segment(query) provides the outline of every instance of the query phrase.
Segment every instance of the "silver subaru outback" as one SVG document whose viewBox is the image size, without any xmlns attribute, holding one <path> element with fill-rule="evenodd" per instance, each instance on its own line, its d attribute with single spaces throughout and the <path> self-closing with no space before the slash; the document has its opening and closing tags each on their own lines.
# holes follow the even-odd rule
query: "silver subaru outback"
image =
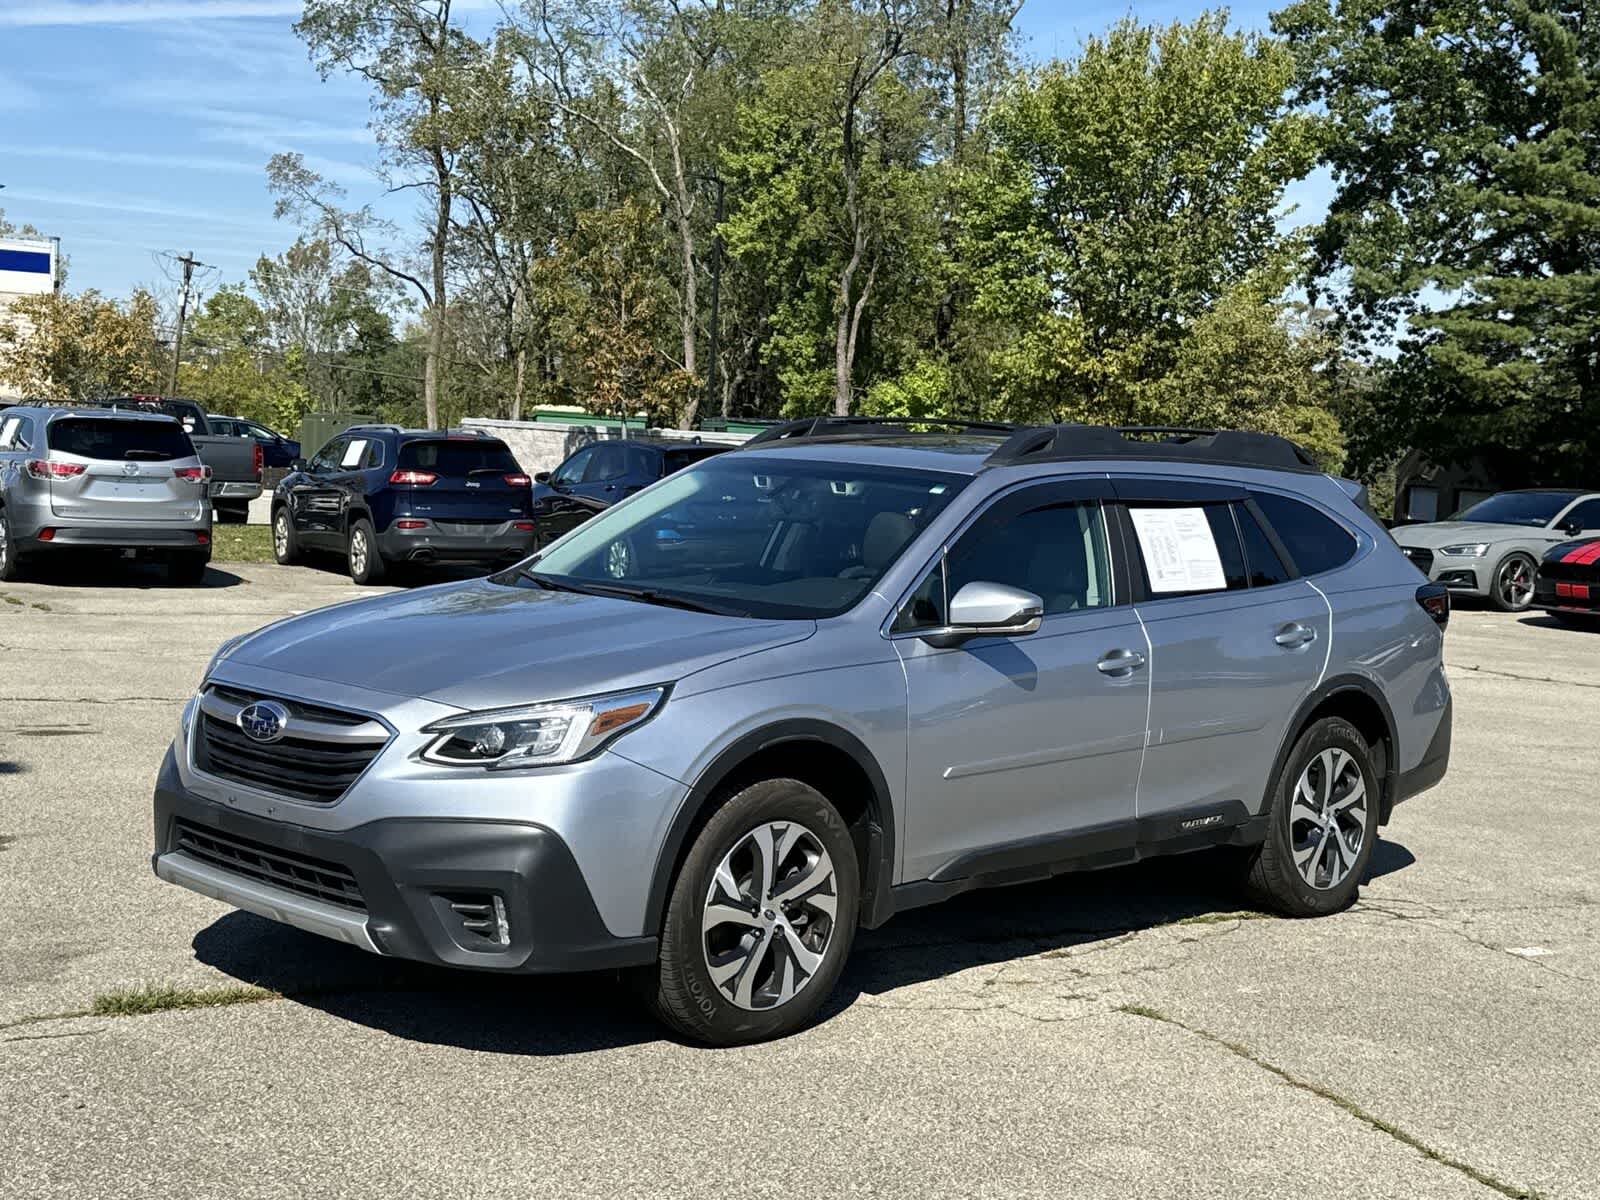
<svg viewBox="0 0 1600 1200">
<path fill-rule="evenodd" d="M 650 486 L 503 574 L 344 604 L 290 618 L 223 645 L 186 708 L 155 788 L 155 871 L 162 879 L 380 955 L 508 973 L 628 968 L 671 1028 L 722 1045 L 783 1035 L 811 1019 L 841 976 L 856 929 L 970 889 L 1206 848 L 1263 903 L 1296 916 L 1332 913 L 1350 903 L 1393 806 L 1442 778 L 1450 754 L 1451 698 L 1440 656 L 1449 594 L 1420 576 L 1347 485 L 1322 473 L 1292 444 L 1266 435 L 952 425 L 935 434 L 859 419 L 820 419 L 782 427 Z"/>
</svg>

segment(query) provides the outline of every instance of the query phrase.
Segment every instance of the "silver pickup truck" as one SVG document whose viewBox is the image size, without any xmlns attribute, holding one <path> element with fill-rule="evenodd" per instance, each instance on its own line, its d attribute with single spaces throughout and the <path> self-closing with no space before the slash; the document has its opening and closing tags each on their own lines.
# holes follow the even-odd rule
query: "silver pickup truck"
<svg viewBox="0 0 1600 1200">
<path fill-rule="evenodd" d="M 174 417 L 137 411 L 24 405 L 0 409 L 0 581 L 16 579 L 34 559 L 75 551 L 97 551 L 125 558 L 160 558 L 175 583 L 198 583 L 211 555 L 212 508 L 210 498 L 211 468 L 201 462 L 181 424 Z"/>
</svg>

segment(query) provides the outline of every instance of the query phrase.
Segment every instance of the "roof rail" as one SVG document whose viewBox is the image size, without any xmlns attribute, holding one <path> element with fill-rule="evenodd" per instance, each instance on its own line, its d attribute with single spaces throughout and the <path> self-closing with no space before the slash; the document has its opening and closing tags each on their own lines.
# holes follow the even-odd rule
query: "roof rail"
<svg viewBox="0 0 1600 1200">
<path fill-rule="evenodd" d="M 1312 473 L 1323 473 L 1308 451 L 1288 439 L 1276 435 L 1251 431 L 1152 426 L 1102 426 L 1066 424 L 1025 428 L 1017 431 L 985 460 L 985 467 L 1073 460 L 1122 458 L 1200 462 Z"/>
<path fill-rule="evenodd" d="M 913 426 L 936 426 L 962 432 L 1011 433 L 1019 428 L 1015 423 L 931 417 L 884 417 L 823 415 L 784 422 L 763 430 L 744 443 L 744 447 L 783 441 L 807 440 L 817 438 L 855 438 L 896 437 L 914 433 Z"/>
<path fill-rule="evenodd" d="M 386 423 L 364 423 L 347 427 L 340 433 L 347 433 L 353 431 L 379 431 L 400 433 L 404 431 L 398 425 Z"/>
</svg>

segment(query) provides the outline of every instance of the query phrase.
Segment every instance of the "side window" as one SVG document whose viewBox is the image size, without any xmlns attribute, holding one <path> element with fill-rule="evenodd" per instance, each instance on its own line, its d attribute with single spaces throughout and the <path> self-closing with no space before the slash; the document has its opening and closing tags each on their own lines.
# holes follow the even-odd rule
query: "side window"
<svg viewBox="0 0 1600 1200">
<path fill-rule="evenodd" d="M 1579 503 L 1565 514 L 1562 521 L 1563 525 L 1576 522 L 1585 532 L 1600 529 L 1600 499 L 1590 499 Z"/>
<path fill-rule="evenodd" d="M 1305 503 L 1265 492 L 1252 494 L 1256 503 L 1287 550 L 1300 574 L 1310 576 L 1331 570 L 1343 565 L 1354 556 L 1358 545 L 1353 535 L 1330 518 Z"/>
<path fill-rule="evenodd" d="M 20 416 L 11 416 L 0 419 L 0 450 L 12 450 L 25 448 L 24 421 Z"/>
<path fill-rule="evenodd" d="M 1037 594 L 1043 601 L 1045 616 L 1113 604 L 1112 582 L 1104 510 L 1099 501 L 1061 502 L 1019 511 L 1004 502 L 980 518 L 951 549 L 944 562 L 935 566 L 909 599 L 893 627 L 897 632 L 946 624 L 946 602 L 966 584 L 981 581 L 1007 585 Z"/>
<path fill-rule="evenodd" d="M 1288 581 L 1291 576 L 1260 524 L 1249 509 L 1243 505 L 1235 505 L 1235 513 L 1242 536 L 1251 587 L 1267 587 Z"/>
<path fill-rule="evenodd" d="M 1181 502 L 1156 504 L 1132 500 L 1128 507 L 1148 591 L 1154 599 L 1245 589 L 1248 585 L 1244 557 L 1231 503 L 1213 502 L 1186 504 Z"/>
<path fill-rule="evenodd" d="M 579 450 L 556 469 L 552 476 L 552 483 L 570 485 L 582 481 L 587 467 L 598 447 L 590 446 Z"/>
<path fill-rule="evenodd" d="M 349 441 L 346 437 L 340 436 L 327 443 L 313 458 L 308 465 L 312 473 L 323 473 L 333 470 L 340 461 Z"/>
<path fill-rule="evenodd" d="M 627 448 L 619 444 L 603 443 L 596 446 L 583 477 L 583 482 L 603 482 L 619 478 L 626 473 L 628 459 Z"/>
</svg>

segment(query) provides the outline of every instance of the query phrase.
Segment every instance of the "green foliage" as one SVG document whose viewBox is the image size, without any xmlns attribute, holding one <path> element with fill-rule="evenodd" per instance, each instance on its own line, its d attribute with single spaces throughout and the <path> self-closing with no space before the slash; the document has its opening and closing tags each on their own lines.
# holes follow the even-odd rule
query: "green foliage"
<svg viewBox="0 0 1600 1200">
<path fill-rule="evenodd" d="M 1270 299 L 1285 285 L 1298 245 L 1276 227 L 1285 186 L 1311 169 L 1320 145 L 1319 122 L 1285 102 L 1295 64 L 1281 45 L 1261 36 L 1229 33 L 1221 14 L 1157 29 L 1125 20 L 1087 43 L 1075 62 L 1052 64 L 1018 78 L 989 119 L 990 156 L 964 176 L 963 241 L 975 292 L 974 318 L 1003 325 L 1008 337 L 989 354 L 1002 410 L 1024 418 L 1172 423 L 1200 408 L 1227 423 L 1247 419 L 1250 407 L 1219 396 L 1196 397 L 1167 378 L 1182 370 L 1192 380 L 1213 379 L 1206 362 L 1221 353 L 1268 353 L 1267 370 L 1289 369 L 1284 341 L 1244 335 L 1241 320 L 1263 333 L 1276 327 Z M 1213 307 L 1227 302 L 1227 312 L 1207 321 Z"/>
<path fill-rule="evenodd" d="M 126 303 L 118 303 L 90 290 L 74 295 L 62 292 L 17 298 L 0 316 L 0 378 L 23 395 L 65 400 L 153 390 L 160 373 L 161 352 L 155 332 L 156 304 L 150 293 L 137 289 Z"/>
<path fill-rule="evenodd" d="M 1336 133 L 1326 156 L 1338 189 L 1315 243 L 1318 264 L 1350 339 L 1376 345 L 1397 338 L 1397 355 L 1377 361 L 1360 435 L 1351 445 L 1359 470 L 1376 472 L 1397 447 L 1415 445 L 1439 462 L 1484 453 L 1507 482 L 1578 482 L 1600 471 L 1600 382 L 1600 271 L 1594 255 L 1600 236 L 1600 96 L 1596 88 L 1600 33 L 1591 6 L 1562 0 L 1529 0 L 1486 6 L 1440 0 L 1300 0 L 1273 19 L 1301 63 L 1301 101 L 1325 107 Z"/>
</svg>

